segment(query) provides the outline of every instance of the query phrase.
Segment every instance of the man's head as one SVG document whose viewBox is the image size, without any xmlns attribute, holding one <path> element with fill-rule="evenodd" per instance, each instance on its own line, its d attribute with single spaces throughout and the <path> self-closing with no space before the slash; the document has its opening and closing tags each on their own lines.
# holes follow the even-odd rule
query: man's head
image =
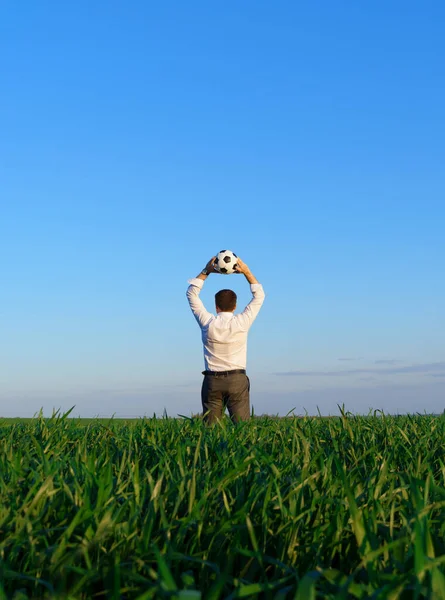
<svg viewBox="0 0 445 600">
<path fill-rule="evenodd" d="M 215 300 L 216 308 L 217 313 L 222 312 L 233 312 L 236 308 L 237 301 L 237 297 L 236 293 L 231 290 L 223 289 L 218 292 L 215 296 Z"/>
</svg>

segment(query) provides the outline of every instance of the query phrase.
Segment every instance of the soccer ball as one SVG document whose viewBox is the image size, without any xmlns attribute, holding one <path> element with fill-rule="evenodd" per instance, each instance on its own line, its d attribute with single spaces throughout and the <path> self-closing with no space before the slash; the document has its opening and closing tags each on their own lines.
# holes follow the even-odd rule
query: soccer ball
<svg viewBox="0 0 445 600">
<path fill-rule="evenodd" d="M 222 250 L 217 255 L 214 263 L 214 267 L 217 272 L 223 274 L 232 274 L 236 272 L 235 268 L 237 264 L 237 255 L 229 250 Z"/>
</svg>

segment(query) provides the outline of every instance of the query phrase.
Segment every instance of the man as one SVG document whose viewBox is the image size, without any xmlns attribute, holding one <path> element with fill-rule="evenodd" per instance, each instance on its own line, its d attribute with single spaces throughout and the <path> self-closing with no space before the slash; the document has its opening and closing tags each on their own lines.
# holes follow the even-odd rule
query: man
<svg viewBox="0 0 445 600">
<path fill-rule="evenodd" d="M 253 298 L 242 313 L 235 315 L 237 296 L 232 290 L 221 290 L 215 296 L 216 316 L 208 312 L 199 298 L 199 294 L 208 275 L 215 272 L 213 257 L 199 275 L 189 281 L 187 296 L 191 309 L 201 329 L 204 349 L 205 368 L 201 394 L 204 417 L 207 423 L 213 423 L 221 418 L 227 405 L 231 419 L 235 422 L 248 420 L 250 416 L 250 381 L 246 374 L 247 342 L 248 332 L 264 301 L 265 296 L 262 286 L 253 275 L 246 264 L 239 257 L 235 271 L 244 275 L 251 286 Z"/>
</svg>

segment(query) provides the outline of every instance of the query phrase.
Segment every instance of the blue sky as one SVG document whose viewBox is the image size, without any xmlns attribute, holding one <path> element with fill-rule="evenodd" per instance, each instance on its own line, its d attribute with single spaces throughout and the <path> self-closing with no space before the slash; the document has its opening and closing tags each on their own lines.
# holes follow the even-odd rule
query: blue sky
<svg viewBox="0 0 445 600">
<path fill-rule="evenodd" d="M 75 407 L 80 416 L 102 415 L 187 414 L 200 410 L 199 394 L 203 364 L 199 330 L 185 301 L 186 284 L 220 248 L 231 248 L 245 260 L 263 284 L 268 298 L 250 334 L 248 370 L 252 380 L 252 402 L 257 413 L 335 413 L 342 402 L 351 411 L 442 411 L 445 394 L 445 278 L 442 273 L 445 254 L 445 72 L 444 3 L 393 2 L 246 2 L 235 2 L 77 2 L 3 3 L 0 9 L 0 248 L 2 259 L 0 338 L 0 415 L 30 416 L 40 409 Z M 215 291 L 230 284 L 243 304 L 249 300 L 249 287 L 238 277 L 210 276 L 202 295 L 210 307 Z"/>
</svg>

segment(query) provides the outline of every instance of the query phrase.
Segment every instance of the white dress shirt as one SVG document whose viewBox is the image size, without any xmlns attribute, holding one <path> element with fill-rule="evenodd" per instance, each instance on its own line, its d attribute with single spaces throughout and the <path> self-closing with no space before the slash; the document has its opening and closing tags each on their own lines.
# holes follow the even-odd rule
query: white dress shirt
<svg viewBox="0 0 445 600">
<path fill-rule="evenodd" d="M 261 284 L 250 284 L 253 298 L 242 313 L 235 315 L 231 312 L 221 312 L 216 315 L 208 312 L 199 296 L 204 283 L 203 279 L 193 278 L 188 281 L 187 297 L 192 311 L 201 329 L 204 352 L 205 369 L 211 371 L 225 371 L 239 369 L 246 369 L 247 357 L 247 338 L 249 329 L 259 312 L 264 301 L 265 295 Z"/>
</svg>

